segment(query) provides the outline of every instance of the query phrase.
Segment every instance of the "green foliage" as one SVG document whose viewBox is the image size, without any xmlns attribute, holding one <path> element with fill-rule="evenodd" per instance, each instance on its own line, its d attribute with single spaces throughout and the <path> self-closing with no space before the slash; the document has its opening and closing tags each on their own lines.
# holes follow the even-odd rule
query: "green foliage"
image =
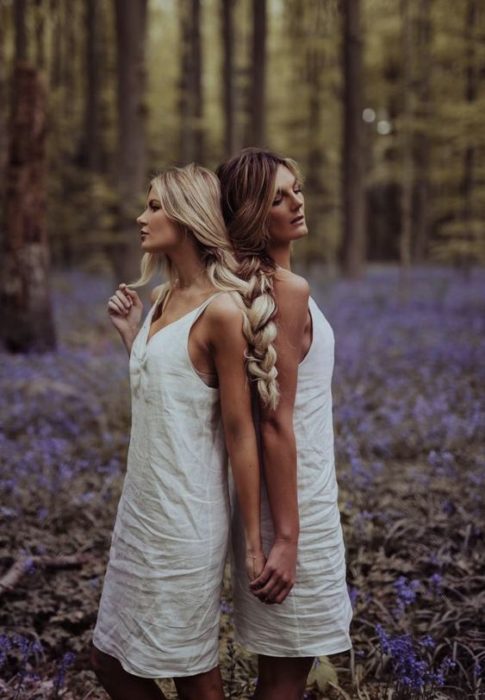
<svg viewBox="0 0 485 700">
<path fill-rule="evenodd" d="M 429 183 L 426 212 L 428 237 L 427 256 L 454 263 L 460 259 L 483 262 L 485 242 L 485 128 L 483 118 L 485 96 L 481 77 L 485 68 L 485 13 L 479 0 L 473 21 L 467 16 L 472 0 L 454 5 L 448 0 L 407 0 L 407 15 L 402 0 L 362 0 L 364 65 L 364 107 L 373 110 L 376 118 L 365 123 L 364 181 L 369 195 L 409 184 L 424 176 Z M 49 89 L 49 218 L 55 261 L 62 262 L 106 253 L 116 232 L 117 140 L 117 48 L 115 19 L 111 0 L 99 0 L 98 9 L 99 112 L 101 165 L 94 174 L 86 164 L 86 154 L 93 145 L 85 142 L 86 73 L 86 4 L 59 0 L 46 12 L 38 2 L 28 10 L 29 56 L 42 56 Z M 338 0 L 268 0 L 268 37 L 266 105 L 267 145 L 298 160 L 306 177 L 307 214 L 312 236 L 298 248 L 301 259 L 335 261 L 341 229 L 341 140 L 342 110 L 341 19 Z M 145 102 L 148 156 L 147 179 L 165 165 L 179 161 L 181 141 L 181 4 L 173 0 L 150 0 L 145 44 L 147 84 Z M 220 0 L 208 0 L 201 5 L 204 161 L 213 168 L 223 159 L 224 114 L 222 96 L 222 25 Z M 243 146 L 251 108 L 248 104 L 252 21 L 250 0 L 234 2 L 234 89 L 236 105 L 236 138 Z M 13 62 L 13 3 L 3 0 L 2 10 L 5 71 L 0 74 L 3 95 Z M 426 146 L 426 172 L 415 161 L 411 171 L 402 166 L 409 154 L 406 149 L 422 150 Z M 370 210 L 369 238 L 376 227 L 391 241 L 400 234 L 394 225 L 389 231 L 371 221 L 383 213 Z M 407 66 L 403 62 L 403 38 L 408 21 L 412 49 Z M 428 20 L 429 40 L 423 42 L 423 23 Z M 386 219 L 399 222 L 399 209 Z M 387 208 L 399 206 L 388 201 Z"/>
</svg>

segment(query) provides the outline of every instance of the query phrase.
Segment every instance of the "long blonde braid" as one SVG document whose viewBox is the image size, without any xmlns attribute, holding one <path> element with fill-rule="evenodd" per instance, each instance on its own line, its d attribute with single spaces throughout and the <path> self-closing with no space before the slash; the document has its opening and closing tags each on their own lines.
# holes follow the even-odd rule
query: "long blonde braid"
<svg viewBox="0 0 485 700">
<path fill-rule="evenodd" d="M 245 333 L 250 347 L 248 371 L 257 382 L 258 392 L 265 405 L 275 408 L 279 398 L 276 363 L 277 355 L 274 344 L 277 334 L 277 326 L 275 320 L 277 309 L 273 286 L 276 265 L 267 252 L 269 238 L 268 219 L 275 193 L 276 171 L 282 164 L 300 179 L 300 175 L 295 162 L 263 149 L 247 148 L 220 166 L 216 171 L 221 183 L 222 212 L 239 264 L 238 275 L 250 286 L 244 299 L 249 323 Z"/>
</svg>

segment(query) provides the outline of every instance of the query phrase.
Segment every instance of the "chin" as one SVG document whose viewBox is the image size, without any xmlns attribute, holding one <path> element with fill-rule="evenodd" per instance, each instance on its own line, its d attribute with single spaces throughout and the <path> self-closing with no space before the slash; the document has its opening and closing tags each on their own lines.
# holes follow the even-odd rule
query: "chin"
<svg viewBox="0 0 485 700">
<path fill-rule="evenodd" d="M 308 234 L 308 229 L 305 224 L 305 226 L 301 226 L 298 230 L 294 232 L 293 239 L 294 240 L 298 240 L 307 236 Z"/>
</svg>

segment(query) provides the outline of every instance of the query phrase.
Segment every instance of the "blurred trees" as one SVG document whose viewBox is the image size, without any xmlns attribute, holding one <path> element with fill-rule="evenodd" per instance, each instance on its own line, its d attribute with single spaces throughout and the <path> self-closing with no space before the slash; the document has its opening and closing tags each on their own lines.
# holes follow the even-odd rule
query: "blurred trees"
<svg viewBox="0 0 485 700">
<path fill-rule="evenodd" d="M 52 350 L 55 346 L 55 335 L 49 295 L 49 253 L 45 217 L 46 189 L 46 95 L 45 86 L 38 70 L 29 60 L 26 4 L 25 0 L 16 0 L 14 16 L 15 43 L 12 81 L 8 155 L 5 172 L 6 183 L 2 267 L 0 281 L 1 337 L 7 349 L 15 352 L 40 351 Z M 39 55 L 38 47 L 42 41 L 42 36 L 37 36 L 37 59 Z"/>
<path fill-rule="evenodd" d="M 0 0 L 0 145 L 7 143 L 7 111 L 15 54 L 14 13 L 29 12 L 24 38 L 38 67 L 44 69 L 47 92 L 48 224 L 55 263 L 113 267 L 117 277 L 135 277 L 139 251 L 135 217 L 143 201 L 150 176 L 165 165 L 196 159 L 211 167 L 246 143 L 265 145 L 297 159 L 306 177 L 306 197 L 311 236 L 294 250 L 303 260 L 341 263 L 346 274 L 357 274 L 368 260 L 400 260 L 405 264 L 436 259 L 466 266 L 485 259 L 485 128 L 482 116 L 485 100 L 481 78 L 485 70 L 485 9 L 481 0 L 433 0 L 197 0 Z M 355 28 L 351 17 L 361 7 L 361 28 Z M 5 168 L 5 148 L 0 149 L 0 177 Z"/>
<path fill-rule="evenodd" d="M 235 0 L 221 0 L 221 31 L 223 48 L 222 65 L 223 87 L 222 101 L 224 120 L 224 156 L 229 157 L 236 151 L 236 116 L 235 111 L 236 105 L 235 82 L 235 66 L 234 61 L 235 45 L 234 22 L 234 10 Z"/>
<path fill-rule="evenodd" d="M 267 0 L 252 0 L 252 33 L 250 67 L 250 83 L 248 91 L 249 100 L 247 110 L 249 116 L 248 129 L 244 145 L 250 145 L 262 147 L 267 146 L 266 139 L 266 75 L 267 71 L 266 58 L 267 32 Z"/>
<path fill-rule="evenodd" d="M 346 276 L 356 278 L 362 275 L 365 258 L 365 204 L 363 174 L 363 132 L 362 113 L 363 109 L 362 86 L 363 39 L 361 24 L 361 0 L 342 0 L 343 29 L 342 42 L 343 90 L 342 169 L 342 188 L 343 222 L 341 248 L 342 270 Z"/>
<path fill-rule="evenodd" d="M 201 49 L 201 0 L 185 0 L 178 5 L 180 16 L 181 56 L 180 102 L 179 110 L 181 123 L 180 132 L 180 162 L 185 163 L 191 160 L 203 163 L 204 157 L 203 98 L 202 80 L 203 70 L 203 57 Z"/>
<path fill-rule="evenodd" d="M 117 52 L 118 155 L 116 181 L 118 196 L 119 216 L 117 222 L 119 240 L 115 241 L 113 259 L 117 278 L 124 281 L 129 281 L 137 276 L 137 259 L 139 255 L 139 238 L 132 222 L 138 213 L 141 204 L 140 195 L 146 187 L 146 150 L 145 127 L 145 55 L 147 0 L 115 0 Z"/>
</svg>

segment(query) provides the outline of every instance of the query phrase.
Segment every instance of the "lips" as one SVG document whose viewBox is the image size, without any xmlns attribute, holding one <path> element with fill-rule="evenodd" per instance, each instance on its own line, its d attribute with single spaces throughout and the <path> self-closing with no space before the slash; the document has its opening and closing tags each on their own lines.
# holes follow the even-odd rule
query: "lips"
<svg viewBox="0 0 485 700">
<path fill-rule="evenodd" d="M 304 215 L 302 214 L 297 217 L 296 217 L 289 223 L 294 224 L 299 224 L 304 222 Z"/>
</svg>

